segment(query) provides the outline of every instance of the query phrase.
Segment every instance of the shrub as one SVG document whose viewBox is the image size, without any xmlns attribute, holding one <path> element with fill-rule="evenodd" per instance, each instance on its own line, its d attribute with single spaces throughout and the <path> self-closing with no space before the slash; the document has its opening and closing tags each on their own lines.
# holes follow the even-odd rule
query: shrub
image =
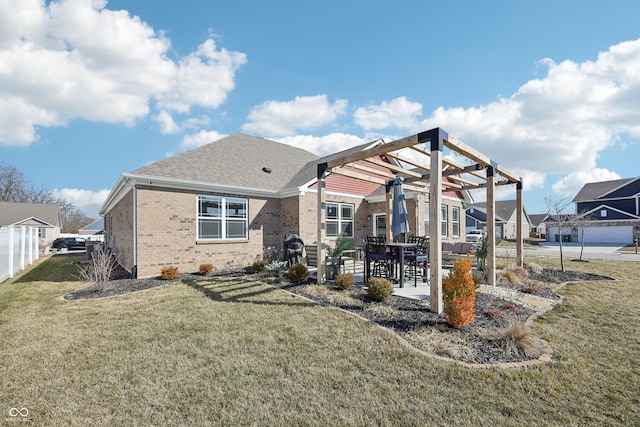
<svg viewBox="0 0 640 427">
<path fill-rule="evenodd" d="M 520 280 L 517 275 L 513 270 L 508 270 L 505 272 L 505 276 L 507 280 L 510 284 L 517 285 L 521 284 Z"/>
<path fill-rule="evenodd" d="M 448 323 L 457 328 L 471 324 L 475 322 L 475 286 L 471 271 L 472 260 L 468 259 L 457 260 L 447 278 L 443 279 L 443 292 L 445 319 Z"/>
<path fill-rule="evenodd" d="M 521 323 L 516 323 L 499 332 L 495 338 L 506 353 L 519 356 L 525 356 L 531 358 L 537 358 L 542 354 L 545 348 L 544 342 L 534 334 L 531 328 Z"/>
<path fill-rule="evenodd" d="M 336 282 L 335 282 L 337 287 L 343 290 L 347 290 L 351 288 L 355 283 L 355 279 L 353 275 L 351 274 L 338 274 L 336 278 Z"/>
<path fill-rule="evenodd" d="M 80 271 L 80 278 L 88 282 L 95 284 L 99 292 L 103 292 L 110 279 L 113 272 L 117 266 L 117 256 L 104 246 L 95 247 L 91 255 L 91 259 L 87 267 Z"/>
<path fill-rule="evenodd" d="M 199 265 L 199 273 L 204 276 L 208 275 L 213 269 L 213 265 L 210 263 L 204 263 Z"/>
<path fill-rule="evenodd" d="M 296 263 L 289 267 L 288 276 L 291 282 L 302 282 L 306 281 L 309 277 L 309 272 L 306 266 L 302 264 Z"/>
<path fill-rule="evenodd" d="M 267 264 L 267 261 L 264 259 L 260 259 L 262 260 L 258 260 L 253 263 L 252 268 L 255 273 L 259 273 L 264 271 Z"/>
<path fill-rule="evenodd" d="M 164 280 L 170 280 L 175 279 L 177 278 L 179 274 L 178 267 L 172 266 L 166 266 L 168 267 L 163 267 L 161 270 L 161 279 Z"/>
<path fill-rule="evenodd" d="M 367 285 L 367 294 L 369 298 L 375 301 L 382 301 L 388 299 L 392 295 L 394 290 L 393 285 L 389 280 L 380 278 L 373 277 L 368 280 Z"/>
<path fill-rule="evenodd" d="M 280 275 L 286 273 L 288 270 L 288 262 L 286 261 L 279 261 L 275 260 L 277 261 L 272 261 L 265 265 L 265 271 L 266 271 L 274 275 Z"/>
</svg>

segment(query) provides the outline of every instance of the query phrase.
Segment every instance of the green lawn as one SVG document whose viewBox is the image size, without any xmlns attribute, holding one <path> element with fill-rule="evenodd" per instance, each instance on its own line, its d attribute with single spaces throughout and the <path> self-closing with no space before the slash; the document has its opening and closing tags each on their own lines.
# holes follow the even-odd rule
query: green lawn
<svg viewBox="0 0 640 427">
<path fill-rule="evenodd" d="M 13 281 L 0 284 L 0 421 L 17 421 L 9 415 L 10 408 L 27 408 L 32 425 L 159 425 L 319 425 L 457 425 L 563 426 L 568 425 L 640 425 L 640 266 L 635 263 L 597 262 L 568 264 L 570 269 L 581 269 L 614 277 L 619 280 L 571 284 L 562 290 L 567 300 L 534 324 L 535 331 L 551 343 L 555 353 L 552 364 L 526 369 L 470 369 L 424 356 L 400 344 L 392 334 L 338 310 L 318 306 L 247 278 L 229 280 L 209 279 L 188 284 L 176 283 L 130 295 L 101 300 L 65 301 L 59 297 L 84 285 L 74 279 L 72 257 L 55 256 L 40 263 Z"/>
</svg>

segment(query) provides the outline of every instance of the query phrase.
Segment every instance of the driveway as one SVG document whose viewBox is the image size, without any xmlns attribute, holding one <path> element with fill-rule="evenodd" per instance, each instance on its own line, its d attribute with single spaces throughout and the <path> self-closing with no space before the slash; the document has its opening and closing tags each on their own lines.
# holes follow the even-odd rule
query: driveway
<svg viewBox="0 0 640 427">
<path fill-rule="evenodd" d="M 636 254 L 632 251 L 620 251 L 621 245 L 599 244 L 585 244 L 582 259 L 597 259 L 627 261 L 640 261 L 640 253 Z M 527 246 L 524 250 L 525 255 L 559 257 L 560 255 L 559 243 L 551 242 L 546 242 L 536 246 Z M 563 255 L 568 259 L 580 258 L 581 244 L 577 243 L 563 243 Z M 498 255 L 507 252 L 515 254 L 515 248 L 511 247 L 507 248 L 498 246 Z"/>
</svg>

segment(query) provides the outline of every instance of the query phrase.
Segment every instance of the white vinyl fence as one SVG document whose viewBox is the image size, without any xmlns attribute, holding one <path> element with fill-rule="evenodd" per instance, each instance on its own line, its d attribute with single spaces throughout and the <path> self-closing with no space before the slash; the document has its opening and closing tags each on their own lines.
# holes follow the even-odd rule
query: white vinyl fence
<svg viewBox="0 0 640 427">
<path fill-rule="evenodd" d="M 0 283 L 11 277 L 37 260 L 39 256 L 38 247 L 38 231 L 37 227 L 26 227 L 0 227 Z"/>
</svg>

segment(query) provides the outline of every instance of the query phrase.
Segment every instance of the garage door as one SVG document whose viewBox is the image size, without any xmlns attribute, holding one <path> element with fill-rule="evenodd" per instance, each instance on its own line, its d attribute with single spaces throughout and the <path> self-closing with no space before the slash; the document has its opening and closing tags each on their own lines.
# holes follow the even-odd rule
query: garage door
<svg viewBox="0 0 640 427">
<path fill-rule="evenodd" d="M 628 244 L 633 242 L 633 226 L 610 226 L 608 227 L 586 227 L 584 231 L 584 239 L 585 243 L 617 243 Z"/>
</svg>

